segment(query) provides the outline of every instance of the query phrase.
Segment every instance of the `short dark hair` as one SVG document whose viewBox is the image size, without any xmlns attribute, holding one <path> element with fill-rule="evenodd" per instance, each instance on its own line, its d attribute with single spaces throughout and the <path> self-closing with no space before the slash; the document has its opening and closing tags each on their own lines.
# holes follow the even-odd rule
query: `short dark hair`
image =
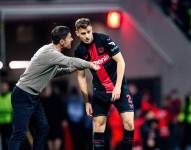
<svg viewBox="0 0 191 150">
<path fill-rule="evenodd" d="M 66 26 L 57 26 L 55 27 L 54 27 L 51 33 L 52 41 L 54 44 L 58 44 L 61 39 L 65 39 L 68 34 L 69 32 L 70 34 L 70 29 Z"/>
<path fill-rule="evenodd" d="M 79 30 L 81 28 L 85 29 L 89 26 L 91 26 L 91 23 L 89 18 L 79 18 L 75 23 L 76 30 Z"/>
</svg>

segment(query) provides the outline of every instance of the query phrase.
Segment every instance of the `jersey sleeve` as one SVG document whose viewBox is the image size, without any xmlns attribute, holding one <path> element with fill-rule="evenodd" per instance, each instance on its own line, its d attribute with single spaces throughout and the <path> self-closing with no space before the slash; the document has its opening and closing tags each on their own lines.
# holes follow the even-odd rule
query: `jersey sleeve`
<svg viewBox="0 0 191 150">
<path fill-rule="evenodd" d="M 116 43 L 107 35 L 106 36 L 105 34 L 103 38 L 106 51 L 108 52 L 111 57 L 115 55 L 120 52 L 120 50 Z"/>
</svg>

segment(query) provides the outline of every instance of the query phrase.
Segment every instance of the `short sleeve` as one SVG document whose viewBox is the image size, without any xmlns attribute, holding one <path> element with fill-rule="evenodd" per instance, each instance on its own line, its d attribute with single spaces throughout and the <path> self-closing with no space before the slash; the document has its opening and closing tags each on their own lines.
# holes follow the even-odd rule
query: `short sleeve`
<svg viewBox="0 0 191 150">
<path fill-rule="evenodd" d="M 105 48 L 111 57 L 115 55 L 120 52 L 120 50 L 116 43 L 107 35 L 104 35 L 103 39 L 104 41 Z"/>
</svg>

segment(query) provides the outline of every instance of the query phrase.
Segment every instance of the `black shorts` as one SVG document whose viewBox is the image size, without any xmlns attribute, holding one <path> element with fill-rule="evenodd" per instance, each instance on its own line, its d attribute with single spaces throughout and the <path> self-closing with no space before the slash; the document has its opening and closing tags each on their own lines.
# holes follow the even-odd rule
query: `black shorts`
<svg viewBox="0 0 191 150">
<path fill-rule="evenodd" d="M 134 107 L 132 97 L 127 88 L 122 88 L 121 93 L 120 99 L 116 100 L 115 102 L 111 102 L 111 100 L 112 94 L 110 93 L 97 92 L 95 93 L 94 94 L 92 102 L 93 114 L 94 117 L 99 116 L 107 116 L 110 108 L 111 104 L 115 104 L 114 105 L 117 109 L 119 113 L 128 112 L 134 112 Z"/>
</svg>

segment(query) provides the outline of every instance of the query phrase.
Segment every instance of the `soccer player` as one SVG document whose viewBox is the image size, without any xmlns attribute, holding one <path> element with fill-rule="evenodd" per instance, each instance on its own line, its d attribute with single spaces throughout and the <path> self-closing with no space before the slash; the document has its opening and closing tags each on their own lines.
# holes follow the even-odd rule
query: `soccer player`
<svg viewBox="0 0 191 150">
<path fill-rule="evenodd" d="M 92 28 L 91 21 L 87 18 L 80 18 L 75 22 L 76 32 L 77 35 L 81 41 L 75 52 L 75 57 L 77 57 L 89 61 L 95 62 L 100 65 L 100 70 L 97 71 L 91 70 L 93 77 L 93 99 L 91 104 L 88 99 L 88 94 L 86 78 L 84 69 L 77 71 L 77 74 L 80 88 L 86 104 L 86 111 L 88 116 L 93 116 L 93 133 L 94 131 L 93 140 L 93 150 L 104 150 L 104 134 L 108 112 L 111 104 L 114 104 L 118 110 L 123 121 L 124 129 L 124 137 L 119 147 L 120 150 L 128 150 L 132 149 L 133 138 L 134 132 L 134 108 L 130 93 L 128 91 L 127 84 L 124 76 L 125 68 L 125 63 L 122 55 L 119 48 L 111 38 L 107 35 L 99 33 L 93 33 Z"/>
<path fill-rule="evenodd" d="M 66 49 L 70 49 L 71 47 L 72 37 L 69 28 L 65 26 L 56 26 L 52 31 L 51 35 L 52 37 L 52 43 L 42 46 L 34 55 L 31 60 L 29 65 L 21 76 L 14 89 L 12 95 L 13 115 L 13 130 L 12 135 L 9 142 L 9 150 L 19 150 L 20 145 L 24 138 L 26 134 L 30 120 L 31 116 L 35 117 L 32 123 L 33 124 L 35 131 L 34 137 L 34 141 L 33 150 L 43 150 L 44 148 L 45 139 L 48 133 L 48 124 L 40 99 L 39 95 L 44 88 L 52 78 L 59 75 L 63 75 L 74 71 L 78 69 L 83 69 L 90 68 L 94 70 L 100 69 L 98 68 L 100 67 L 92 62 L 88 62 L 78 58 L 68 57 L 62 54 L 61 52 Z"/>
</svg>

